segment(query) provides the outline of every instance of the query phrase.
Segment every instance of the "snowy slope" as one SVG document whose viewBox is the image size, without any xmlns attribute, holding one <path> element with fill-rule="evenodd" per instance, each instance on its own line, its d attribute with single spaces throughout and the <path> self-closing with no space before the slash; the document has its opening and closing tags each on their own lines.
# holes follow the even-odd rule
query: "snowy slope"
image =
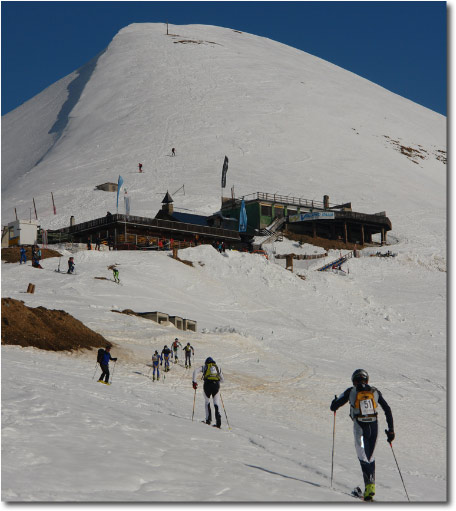
<svg viewBox="0 0 456 511">
<path fill-rule="evenodd" d="M 39 217 L 44 227 L 66 227 L 72 214 L 78 222 L 101 216 L 115 208 L 115 195 L 93 190 L 96 185 L 123 177 L 132 202 L 132 215 L 154 216 L 167 189 L 172 193 L 184 185 L 186 194 L 176 196 L 176 206 L 207 214 L 219 209 L 221 167 L 225 153 L 230 159 L 227 190 L 234 184 L 237 196 L 260 191 L 320 200 L 327 193 L 333 203 L 352 202 L 354 210 L 371 213 L 386 210 L 393 223 L 394 233 L 402 239 L 422 234 L 445 238 L 445 225 L 440 230 L 428 213 L 432 209 L 440 218 L 444 217 L 446 166 L 436 158 L 446 149 L 446 118 L 413 103 L 336 66 L 298 50 L 264 38 L 223 28 L 197 25 L 171 27 L 174 36 L 166 36 L 163 24 L 132 24 L 120 31 L 105 52 L 88 64 L 68 86 L 68 78 L 56 83 L 54 94 L 68 97 L 59 114 L 52 110 L 59 127 L 59 137 L 50 150 L 44 142 L 40 163 L 33 165 L 34 159 L 17 168 L 24 146 L 20 135 L 2 142 L 9 148 L 2 161 L 3 173 L 9 177 L 3 190 L 2 210 L 3 222 L 11 220 L 16 206 L 20 216 L 28 217 L 33 196 L 36 200 Z M 20 124 L 19 116 L 30 113 L 23 123 L 41 139 L 49 130 L 48 114 L 37 113 L 34 105 L 48 102 L 48 89 L 3 119 L 3 133 Z M 398 144 L 421 151 L 414 161 L 400 153 Z M 59 215 L 53 216 L 49 192 L 53 191 Z M 418 217 L 419 232 L 411 232 L 411 222 Z M 143 163 L 145 174 L 136 173 L 138 162 Z M 177 158 L 170 157 L 171 146 L 176 148 Z"/>
<path fill-rule="evenodd" d="M 445 273 L 422 268 L 401 257 L 386 260 L 367 257 L 350 261 L 350 275 L 346 277 L 309 271 L 305 281 L 260 256 L 229 251 L 225 257 L 210 247 L 183 250 L 181 257 L 195 262 L 193 268 L 173 260 L 166 253 L 80 252 L 75 256 L 78 275 L 55 274 L 57 259 L 44 261 L 45 270 L 2 264 L 3 294 L 24 300 L 29 305 L 64 309 L 117 344 L 113 354 L 118 357 L 111 388 L 93 381 L 95 354 L 55 354 L 13 347 L 2 347 L 3 405 L 3 498 L 10 500 L 311 501 L 350 501 L 347 493 L 362 480 L 353 445 L 350 420 L 344 408 L 338 414 L 334 491 L 329 488 L 331 456 L 332 415 L 328 407 L 333 395 L 347 388 L 350 376 L 355 367 L 366 367 L 393 409 L 397 434 L 395 447 L 412 501 L 445 500 L 446 418 Z M 191 422 L 193 394 L 190 371 L 175 365 L 162 384 L 153 383 L 146 377 L 151 354 L 176 337 L 195 346 L 195 363 L 201 364 L 208 355 L 216 359 L 226 375 L 222 395 L 231 428 L 229 432 L 223 412 L 223 431 L 213 431 L 199 421 L 204 418 L 202 394 L 198 389 L 195 422 Z M 406 499 L 383 433 L 385 420 L 381 417 L 377 456 L 378 500 L 401 501 Z M 161 327 L 149 320 L 113 313 L 126 308 L 141 311 L 158 310 L 198 320 L 198 333 L 181 332 L 172 327 Z M 94 279 L 95 275 L 109 277 L 108 264 L 118 262 L 122 285 Z M 37 284 L 35 296 L 22 293 L 30 280 Z"/>
<path fill-rule="evenodd" d="M 2 295 L 24 300 L 27 305 L 63 309 L 116 344 L 114 382 L 109 388 L 94 381 L 95 353 L 59 354 L 2 346 L 2 496 L 3 500 L 178 501 L 353 501 L 347 493 L 362 482 L 346 406 L 338 412 L 333 490 L 330 481 L 333 416 L 328 407 L 333 396 L 348 388 L 353 369 L 365 367 L 393 410 L 397 438 L 393 445 L 412 501 L 442 501 L 446 499 L 446 165 L 438 159 L 446 147 L 445 118 L 318 58 L 270 40 L 232 30 L 198 25 L 171 27 L 175 36 L 166 36 L 162 24 L 133 24 L 120 31 L 104 53 L 2 119 L 2 224 L 13 219 L 14 207 L 27 219 L 34 196 L 42 226 L 52 228 L 68 225 L 71 214 L 80 222 L 115 211 L 115 195 L 93 190 L 96 185 L 122 177 L 132 201 L 132 214 L 154 217 L 164 193 L 185 185 L 185 194 L 175 194 L 175 206 L 209 214 L 219 208 L 221 167 L 225 153 L 230 159 L 226 190 L 234 184 L 237 196 L 261 190 L 320 200 L 327 193 L 332 202 L 352 202 L 354 210 L 372 213 L 385 210 L 394 225 L 389 237 L 396 258 L 363 257 L 349 260 L 349 276 L 313 271 L 340 254 L 331 250 L 327 258 L 294 262 L 304 281 L 284 269 L 284 261 L 232 251 L 222 255 L 207 246 L 180 251 L 179 256 L 194 263 L 192 268 L 160 253 L 78 251 L 75 255 L 77 276 L 54 273 L 58 260 L 44 260 L 44 270 L 2 263 Z M 223 431 L 216 431 L 199 422 L 203 417 L 203 397 L 198 388 L 194 423 L 191 419 L 194 393 L 189 372 L 175 365 L 164 383 L 154 384 L 146 377 L 151 353 L 176 337 L 195 346 L 197 364 L 212 355 L 222 366 L 226 379 L 222 392 L 231 431 L 222 412 Z M 382 415 L 376 452 L 378 501 L 406 501 L 403 487 L 383 431 L 385 421 Z M 140 318 L 114 313 L 127 308 L 140 312 L 157 310 L 197 320 L 198 333 L 183 332 Z M 284 241 L 267 248 L 272 253 L 322 253 L 320 248 Z M 119 263 L 121 285 L 93 278 L 110 276 L 108 264 Z M 410 158 L 398 151 L 400 145 L 420 151 Z M 29 282 L 37 284 L 34 296 L 24 293 Z M 58 215 L 52 215 L 50 191 L 56 199 Z M 139 161 L 143 163 L 144 174 L 135 173 Z"/>
</svg>

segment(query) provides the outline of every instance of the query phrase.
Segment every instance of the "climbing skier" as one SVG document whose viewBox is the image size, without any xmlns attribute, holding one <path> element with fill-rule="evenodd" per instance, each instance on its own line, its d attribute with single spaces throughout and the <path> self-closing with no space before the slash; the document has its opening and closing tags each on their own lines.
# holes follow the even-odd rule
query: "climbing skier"
<svg viewBox="0 0 456 511">
<path fill-rule="evenodd" d="M 204 382 L 203 386 L 205 401 L 206 424 L 211 424 L 212 420 L 212 416 L 210 403 L 210 399 L 212 396 L 214 406 L 216 422 L 215 426 L 220 429 L 221 425 L 221 416 L 219 411 L 220 405 L 219 394 L 220 396 L 220 383 L 224 381 L 222 371 L 218 367 L 214 360 L 209 356 L 205 361 L 204 365 L 194 370 L 192 381 L 193 387 L 196 390 L 198 386 L 196 379 L 198 374 L 202 372 Z"/>
<path fill-rule="evenodd" d="M 167 347 L 167 345 L 165 345 L 161 353 L 162 357 L 162 360 L 160 364 L 161 366 L 163 363 L 163 359 L 165 362 L 164 372 L 168 372 L 169 370 L 169 362 L 170 354 L 172 357 L 172 352 L 170 348 Z"/>
<path fill-rule="evenodd" d="M 119 275 L 119 271 L 114 265 L 112 268 L 114 281 L 117 283 L 120 283 Z"/>
<path fill-rule="evenodd" d="M 98 381 L 99 382 L 107 384 L 109 383 L 109 377 L 110 373 L 109 368 L 109 360 L 117 361 L 117 358 L 113 358 L 110 353 L 111 348 L 108 344 L 105 349 L 98 361 L 102 370 L 102 373 Z M 104 377 L 104 382 L 103 380 Z"/>
<path fill-rule="evenodd" d="M 175 156 L 175 148 L 173 147 L 171 151 L 172 156 Z"/>
<path fill-rule="evenodd" d="M 177 363 L 178 361 L 178 348 L 181 347 L 182 349 L 182 345 L 178 339 L 176 337 L 172 345 L 174 357 L 174 363 Z"/>
<path fill-rule="evenodd" d="M 192 353 L 194 357 L 194 349 L 190 344 L 190 342 L 188 342 L 186 346 L 183 348 L 185 355 L 185 366 L 186 368 L 191 367 L 191 359 Z"/>
<path fill-rule="evenodd" d="M 161 379 L 160 378 L 159 368 L 159 364 L 162 360 L 162 358 L 159 354 L 157 350 L 155 350 L 155 352 L 153 356 L 152 357 L 153 377 L 153 381 L 155 381 L 155 373 L 157 373 L 157 380 Z"/>
<path fill-rule="evenodd" d="M 72 274 L 73 273 L 75 268 L 74 257 L 70 257 L 68 261 L 68 269 L 67 273 L 70 274 Z"/>
<path fill-rule="evenodd" d="M 377 408 L 379 403 L 385 414 L 388 427 L 386 431 L 387 440 L 390 444 L 395 439 L 392 411 L 379 390 L 368 385 L 369 377 L 367 371 L 358 368 L 352 375 L 353 386 L 345 390 L 339 397 L 335 397 L 331 404 L 330 409 L 334 412 L 349 401 L 350 405 L 350 415 L 353 421 L 354 430 L 355 447 L 362 471 L 365 485 L 364 500 L 372 500 L 375 494 L 375 462 L 374 453 L 378 431 Z"/>
</svg>

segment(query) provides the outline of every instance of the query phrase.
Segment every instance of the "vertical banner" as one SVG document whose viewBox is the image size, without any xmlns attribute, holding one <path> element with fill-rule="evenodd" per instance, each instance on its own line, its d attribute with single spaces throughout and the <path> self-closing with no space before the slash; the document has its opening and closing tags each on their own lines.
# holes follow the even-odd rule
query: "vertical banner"
<svg viewBox="0 0 456 511">
<path fill-rule="evenodd" d="M 54 215 L 56 215 L 56 210 L 53 194 L 53 192 L 51 192 L 52 201 L 53 207 Z"/>
<path fill-rule="evenodd" d="M 121 176 L 119 174 L 118 182 L 117 199 L 117 204 L 116 209 L 118 214 L 118 207 L 119 195 L 120 189 L 123 183 L 123 180 Z"/>
<path fill-rule="evenodd" d="M 247 216 L 246 211 L 245 204 L 244 200 L 242 200 L 241 205 L 239 221 L 239 232 L 246 232 L 247 226 Z"/>
<path fill-rule="evenodd" d="M 129 216 L 130 214 L 130 197 L 126 195 L 124 197 L 125 208 L 125 212 L 126 216 Z"/>
<path fill-rule="evenodd" d="M 229 161 L 227 156 L 225 156 L 223 165 L 222 172 L 221 187 L 224 188 L 226 187 L 226 175 L 228 168 L 228 163 Z"/>
<path fill-rule="evenodd" d="M 48 232 L 47 230 L 43 230 L 41 231 L 42 235 L 42 246 L 46 248 L 48 244 Z"/>
<path fill-rule="evenodd" d="M 33 202 L 35 214 L 36 220 L 38 220 L 36 208 L 35 201 L 33 197 Z"/>
</svg>

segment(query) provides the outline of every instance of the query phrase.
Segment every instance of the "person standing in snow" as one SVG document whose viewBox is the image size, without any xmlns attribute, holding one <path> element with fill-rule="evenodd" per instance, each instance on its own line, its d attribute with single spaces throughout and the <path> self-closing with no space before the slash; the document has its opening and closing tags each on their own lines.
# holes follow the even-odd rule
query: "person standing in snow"
<svg viewBox="0 0 456 511">
<path fill-rule="evenodd" d="M 105 383 L 109 383 L 109 377 L 110 373 L 109 368 L 109 362 L 110 360 L 117 361 L 117 358 L 113 358 L 110 353 L 111 347 L 111 346 L 107 345 L 99 363 L 102 370 L 102 373 L 98 381 L 99 382 Z M 104 382 L 103 380 L 104 377 Z"/>
<path fill-rule="evenodd" d="M 101 239 L 99 235 L 96 237 L 95 244 L 95 250 L 100 250 L 101 246 Z"/>
<path fill-rule="evenodd" d="M 188 342 L 186 346 L 183 348 L 185 355 L 185 368 L 191 367 L 191 358 L 192 354 L 194 357 L 194 349 L 190 344 L 190 342 Z"/>
<path fill-rule="evenodd" d="M 24 247 L 25 246 L 21 246 L 20 251 L 20 264 L 24 263 L 25 265 L 27 261 L 26 255 L 26 251 Z"/>
<path fill-rule="evenodd" d="M 177 363 L 178 361 L 178 348 L 181 347 L 182 349 L 182 345 L 178 339 L 176 337 L 172 345 L 174 356 L 174 363 Z"/>
<path fill-rule="evenodd" d="M 75 268 L 74 257 L 70 257 L 68 261 L 68 269 L 67 273 L 70 274 L 72 274 L 73 273 Z"/>
<path fill-rule="evenodd" d="M 172 156 L 175 156 L 175 148 L 173 147 L 171 151 Z"/>
<path fill-rule="evenodd" d="M 157 350 L 155 350 L 155 352 L 153 356 L 152 357 L 153 377 L 153 381 L 155 381 L 155 373 L 157 373 L 157 380 L 161 379 L 160 378 L 159 368 L 159 364 L 162 360 L 162 358 L 159 354 Z"/>
<path fill-rule="evenodd" d="M 212 397 L 214 406 L 216 422 L 215 426 L 220 429 L 221 425 L 221 415 L 219 411 L 220 406 L 220 402 L 219 398 L 220 394 L 220 383 L 224 381 L 222 371 L 218 367 L 214 360 L 209 356 L 205 361 L 204 365 L 194 370 L 192 381 L 193 388 L 196 390 L 198 386 L 196 379 L 198 374 L 202 372 L 204 381 L 203 388 L 205 399 L 205 404 L 206 424 L 210 425 L 212 421 L 212 416 L 210 402 L 210 398 Z"/>
<path fill-rule="evenodd" d="M 165 345 L 163 349 L 161 354 L 162 356 L 162 360 L 160 365 L 162 365 L 164 359 L 165 363 L 164 372 L 168 372 L 169 370 L 169 364 L 170 354 L 172 357 L 172 353 L 170 349 Z"/>
<path fill-rule="evenodd" d="M 347 389 L 332 401 L 330 408 L 333 412 L 348 402 L 350 403 L 350 416 L 353 420 L 355 445 L 362 472 L 365 485 L 364 500 L 372 500 L 375 494 L 375 462 L 374 453 L 378 432 L 377 409 L 379 403 L 385 414 L 388 427 L 386 431 L 387 440 L 390 444 L 395 438 L 392 413 L 389 406 L 378 389 L 368 385 L 369 377 L 367 371 L 358 368 L 352 375 L 353 386 Z"/>
</svg>

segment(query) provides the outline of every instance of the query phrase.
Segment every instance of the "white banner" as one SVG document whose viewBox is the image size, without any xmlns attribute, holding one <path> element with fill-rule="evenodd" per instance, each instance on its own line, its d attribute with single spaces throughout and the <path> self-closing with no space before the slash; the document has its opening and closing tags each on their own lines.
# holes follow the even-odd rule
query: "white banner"
<svg viewBox="0 0 456 511">
<path fill-rule="evenodd" d="M 128 196 L 124 196 L 125 208 L 125 213 L 128 217 L 130 214 L 130 197 Z"/>
<path fill-rule="evenodd" d="M 316 212 L 302 213 L 297 215 L 289 216 L 289 223 L 296 222 L 306 221 L 319 220 L 327 220 L 335 218 L 335 212 L 329 212 L 323 211 L 325 212 Z"/>
</svg>

